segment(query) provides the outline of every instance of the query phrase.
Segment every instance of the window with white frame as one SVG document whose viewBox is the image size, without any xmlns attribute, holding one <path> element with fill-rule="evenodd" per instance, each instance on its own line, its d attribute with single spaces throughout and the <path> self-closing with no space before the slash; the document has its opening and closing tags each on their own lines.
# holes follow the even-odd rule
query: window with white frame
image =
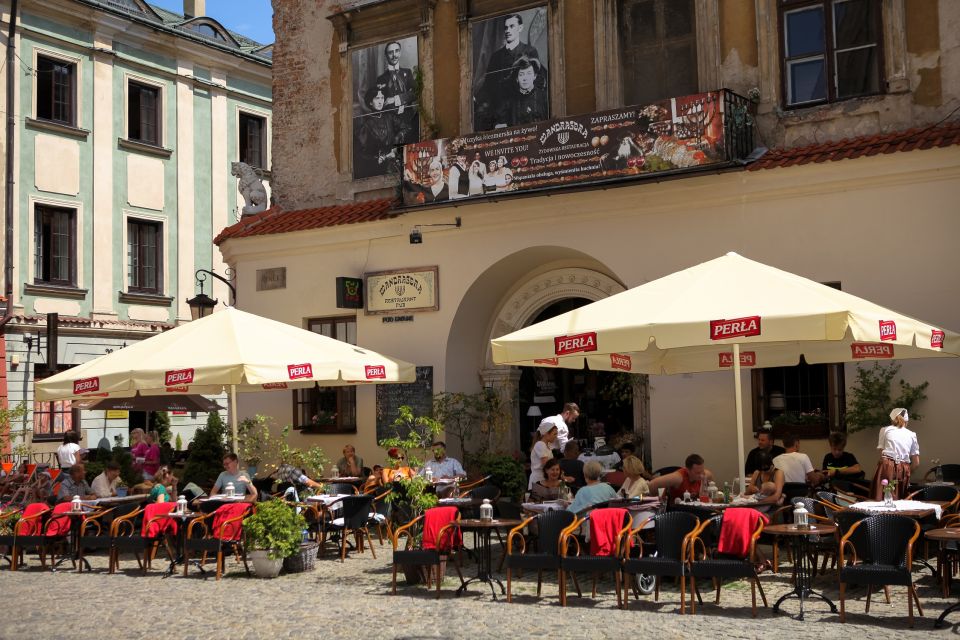
<svg viewBox="0 0 960 640">
<path fill-rule="evenodd" d="M 843 100 L 853 97 L 880 93 L 882 89 L 882 32 L 881 5 L 879 0 L 780 0 L 779 11 L 781 29 L 782 75 L 784 102 L 787 107 L 805 106 Z"/>
<path fill-rule="evenodd" d="M 43 55 L 37 55 L 35 74 L 36 82 L 36 117 L 41 120 L 56 122 L 76 127 L 76 77 L 77 67 L 74 63 Z"/>
<path fill-rule="evenodd" d="M 140 142 L 157 146 L 161 145 L 161 115 L 162 99 L 160 87 L 130 80 L 128 86 L 128 125 L 127 138 L 132 141 Z"/>
</svg>

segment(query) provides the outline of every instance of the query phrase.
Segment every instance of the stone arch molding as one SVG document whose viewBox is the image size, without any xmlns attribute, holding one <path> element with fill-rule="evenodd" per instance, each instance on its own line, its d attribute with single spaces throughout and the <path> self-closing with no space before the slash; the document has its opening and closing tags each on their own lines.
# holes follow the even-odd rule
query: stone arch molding
<svg viewBox="0 0 960 640">
<path fill-rule="evenodd" d="M 591 269 L 571 267 L 551 270 L 530 278 L 519 286 L 506 298 L 493 322 L 489 338 L 491 340 L 527 326 L 541 311 L 554 302 L 571 298 L 582 298 L 594 302 L 627 290 L 623 285 L 608 275 Z M 485 367 L 487 370 L 501 368 L 492 362 L 492 351 L 488 339 L 486 351 Z"/>
</svg>

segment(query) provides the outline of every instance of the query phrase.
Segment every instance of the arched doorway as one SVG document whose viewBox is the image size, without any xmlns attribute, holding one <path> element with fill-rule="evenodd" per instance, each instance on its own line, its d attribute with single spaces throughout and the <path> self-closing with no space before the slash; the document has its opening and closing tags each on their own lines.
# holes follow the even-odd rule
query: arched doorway
<svg viewBox="0 0 960 640">
<path fill-rule="evenodd" d="M 577 370 L 541 367 L 520 367 L 518 396 L 521 421 L 519 444 L 521 451 L 528 451 L 533 443 L 533 433 L 542 417 L 559 414 L 565 402 L 574 402 L 580 407 L 580 417 L 570 428 L 570 437 L 591 443 L 596 436 L 612 437 L 616 434 L 635 432 L 633 398 L 634 386 L 624 379 L 625 375 L 604 371 Z M 538 313 L 528 324 L 540 322 L 591 303 L 587 298 L 572 297 L 557 300 Z"/>
</svg>

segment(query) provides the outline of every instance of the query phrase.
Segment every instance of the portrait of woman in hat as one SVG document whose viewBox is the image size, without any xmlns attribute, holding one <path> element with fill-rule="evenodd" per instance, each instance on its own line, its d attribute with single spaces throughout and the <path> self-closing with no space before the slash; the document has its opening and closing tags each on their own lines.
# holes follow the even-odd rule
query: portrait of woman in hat
<svg viewBox="0 0 960 640">
<path fill-rule="evenodd" d="M 496 128 L 531 123 L 549 119 L 549 102 L 546 79 L 541 62 L 536 58 L 520 57 L 513 66 L 510 81 L 503 96 L 503 101 L 498 112 Z"/>
</svg>

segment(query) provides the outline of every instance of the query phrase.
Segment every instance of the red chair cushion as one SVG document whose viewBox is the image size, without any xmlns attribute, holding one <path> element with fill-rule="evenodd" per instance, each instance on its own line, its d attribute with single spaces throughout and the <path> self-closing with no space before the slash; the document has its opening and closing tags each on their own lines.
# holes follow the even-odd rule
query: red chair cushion
<svg viewBox="0 0 960 640">
<path fill-rule="evenodd" d="M 49 537 L 62 537 L 68 534 L 72 523 L 70 516 L 62 515 L 72 511 L 72 502 L 63 502 L 56 505 L 53 510 L 53 514 L 47 524 L 44 534 Z"/>
<path fill-rule="evenodd" d="M 756 530 L 758 519 L 762 520 L 765 525 L 769 522 L 769 517 L 753 509 L 747 508 L 729 508 L 724 511 L 718 543 L 718 552 L 739 557 L 745 557 L 749 551 L 752 534 Z"/>
<path fill-rule="evenodd" d="M 240 539 L 242 532 L 242 520 L 238 520 L 230 523 L 223 527 L 224 523 L 229 520 L 242 517 L 249 513 L 253 505 L 249 503 L 234 503 L 222 505 L 216 510 L 213 520 L 213 537 L 225 541 L 235 541 Z"/>
<path fill-rule="evenodd" d="M 26 506 L 23 512 L 22 519 L 17 525 L 17 536 L 33 536 L 40 535 L 42 528 L 42 517 L 38 517 L 27 520 L 24 518 L 49 511 L 49 507 L 45 504 L 41 503 L 34 503 Z"/>
<path fill-rule="evenodd" d="M 458 512 L 457 507 L 449 506 L 431 508 L 425 511 L 422 549 L 435 549 L 442 553 L 446 553 L 462 545 L 462 535 L 459 529 L 452 529 L 447 531 L 442 540 L 437 539 L 442 528 L 456 519 Z"/>
<path fill-rule="evenodd" d="M 616 539 L 628 516 L 627 510 L 620 508 L 602 508 L 591 511 L 589 515 L 591 532 L 591 556 L 612 556 L 616 554 Z"/>
<path fill-rule="evenodd" d="M 164 518 L 152 521 L 154 518 L 168 514 L 175 508 L 176 504 L 173 502 L 163 502 L 161 503 L 151 503 L 146 506 L 144 512 L 142 532 L 142 537 L 147 538 L 155 538 L 165 534 L 176 534 L 178 522 L 172 518 Z"/>
</svg>

